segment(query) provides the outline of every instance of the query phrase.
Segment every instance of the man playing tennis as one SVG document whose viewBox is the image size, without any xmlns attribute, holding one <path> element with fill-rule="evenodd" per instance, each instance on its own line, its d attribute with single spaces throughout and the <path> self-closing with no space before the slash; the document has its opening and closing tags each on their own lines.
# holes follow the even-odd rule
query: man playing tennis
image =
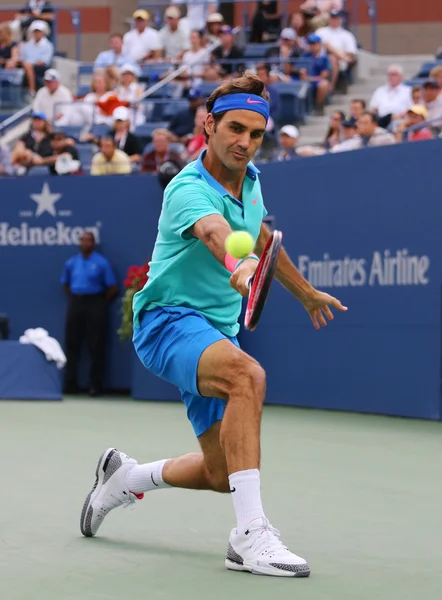
<svg viewBox="0 0 442 600">
<path fill-rule="evenodd" d="M 225 565 L 229 569 L 278 576 L 309 576 L 310 570 L 305 560 L 289 551 L 279 539 L 279 533 L 267 520 L 262 506 L 260 488 L 260 425 L 265 392 L 265 372 L 257 362 L 241 350 L 236 339 L 242 296 L 247 295 L 246 279 L 254 273 L 258 263 L 255 257 L 242 260 L 232 275 L 225 268 L 225 239 L 232 230 L 247 230 L 256 240 L 256 252 L 259 256 L 271 234 L 262 221 L 265 214 L 257 168 L 250 162 L 261 144 L 269 115 L 268 92 L 256 75 L 246 73 L 243 77 L 225 82 L 212 93 L 207 102 L 208 114 L 205 125 L 209 148 L 178 174 L 166 188 L 157 237 L 147 285 L 134 299 L 134 344 L 140 360 L 148 370 L 178 387 L 202 452 L 141 465 L 120 451 L 108 448 L 99 459 L 94 487 L 86 499 L 81 516 L 81 531 L 86 536 L 94 536 L 109 510 L 140 498 L 148 491 L 173 487 L 231 493 L 237 522 L 230 534 Z M 333 317 L 329 307 L 346 310 L 337 299 L 316 290 L 305 280 L 282 249 L 275 276 L 304 306 L 317 330 Z"/>
</svg>

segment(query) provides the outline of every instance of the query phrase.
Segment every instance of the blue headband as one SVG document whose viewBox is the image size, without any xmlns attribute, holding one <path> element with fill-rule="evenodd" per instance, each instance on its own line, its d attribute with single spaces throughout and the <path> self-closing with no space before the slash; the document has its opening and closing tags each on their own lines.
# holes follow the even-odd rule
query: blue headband
<svg viewBox="0 0 442 600">
<path fill-rule="evenodd" d="M 266 118 L 266 124 L 269 118 L 270 110 L 269 103 L 262 97 L 252 94 L 237 93 L 227 95 L 217 98 L 211 112 L 214 114 L 225 112 L 231 110 L 247 110 L 257 112 Z"/>
</svg>

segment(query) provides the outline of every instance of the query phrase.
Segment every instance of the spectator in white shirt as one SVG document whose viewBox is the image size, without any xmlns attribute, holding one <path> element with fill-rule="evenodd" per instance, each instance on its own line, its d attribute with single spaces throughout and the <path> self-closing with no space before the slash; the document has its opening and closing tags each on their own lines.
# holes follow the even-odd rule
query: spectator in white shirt
<svg viewBox="0 0 442 600">
<path fill-rule="evenodd" d="M 395 136 L 387 131 L 383 128 L 378 126 L 377 117 L 368 111 L 360 116 L 357 122 L 357 129 L 362 141 L 362 147 L 373 146 L 379 146 L 395 144 L 396 140 Z"/>
<path fill-rule="evenodd" d="M 109 66 L 115 66 L 120 67 L 127 63 L 131 63 L 131 59 L 123 53 L 123 36 L 117 32 L 110 35 L 110 49 L 100 52 L 97 57 L 94 64 L 94 69 L 105 68 Z"/>
<path fill-rule="evenodd" d="M 41 82 L 43 75 L 47 68 L 51 66 L 54 53 L 54 46 L 47 38 L 44 33 L 48 30 L 45 21 L 37 20 L 32 22 L 29 28 L 31 39 L 23 45 L 21 52 L 21 59 L 26 75 L 30 93 L 34 96 L 37 86 L 41 88 Z"/>
<path fill-rule="evenodd" d="M 60 74 L 54 69 L 49 69 L 45 72 L 44 79 L 45 85 L 37 93 L 32 106 L 35 112 L 47 114 L 48 122 L 52 124 L 63 119 L 69 114 L 73 98 L 71 93 L 68 88 L 60 84 Z"/>
<path fill-rule="evenodd" d="M 327 25 L 331 11 L 334 10 L 343 11 L 343 0 L 307 0 L 300 6 L 300 10 L 305 14 L 309 21 L 309 28 L 314 31 Z"/>
<path fill-rule="evenodd" d="M 348 115 L 343 120 L 341 124 L 341 141 L 330 149 L 331 153 L 338 153 L 358 149 L 362 147 L 362 141 L 360 137 L 357 133 L 357 120 L 354 116 Z"/>
<path fill-rule="evenodd" d="M 206 23 L 206 38 L 209 45 L 213 44 L 216 42 L 220 41 L 221 33 L 221 29 L 224 24 L 224 17 L 220 13 L 214 12 L 208 16 Z"/>
<path fill-rule="evenodd" d="M 430 126 L 434 130 L 440 130 L 442 127 L 442 95 L 440 85 L 436 79 L 429 78 L 423 83 L 421 91 L 422 98 L 421 103 L 427 110 L 429 121 L 433 121 Z"/>
<path fill-rule="evenodd" d="M 330 57 L 332 66 L 332 80 L 331 78 L 332 89 L 334 89 L 340 75 L 343 81 L 347 81 L 349 69 L 355 64 L 357 52 L 357 42 L 355 36 L 349 31 L 343 28 L 341 14 L 340 10 L 332 10 L 330 13 L 329 24 L 327 27 L 323 27 L 316 30 L 316 34 L 321 38 Z"/>
<path fill-rule="evenodd" d="M 217 4 L 211 0 L 188 0 L 187 2 L 183 2 L 183 0 L 178 0 L 175 4 L 186 4 L 187 10 L 186 16 L 181 20 L 180 25 L 186 28 L 189 33 L 194 30 L 202 32 L 204 30 L 208 16 L 214 13 L 217 7 Z"/>
<path fill-rule="evenodd" d="M 149 60 L 158 60 L 161 56 L 161 50 L 162 48 L 158 32 L 148 25 L 150 18 L 148 11 L 141 9 L 137 9 L 133 14 L 134 24 L 134 28 L 123 36 L 123 54 L 129 58 L 132 62 L 141 62 Z"/>
<path fill-rule="evenodd" d="M 189 49 L 189 37 L 185 28 L 181 28 L 179 25 L 181 14 L 179 9 L 175 6 L 169 6 L 165 12 L 166 25 L 159 31 L 160 40 L 164 53 L 164 58 L 171 60 L 181 60 L 182 57 L 185 51 Z"/>
<path fill-rule="evenodd" d="M 136 126 L 145 122 L 145 116 L 140 102 L 143 94 L 143 87 L 138 82 L 138 69 L 130 64 L 125 64 L 121 70 L 120 84 L 115 91 L 119 101 L 127 103 L 133 107 L 131 113 L 132 121 L 132 125 Z"/>
<path fill-rule="evenodd" d="M 192 79 L 192 83 L 198 85 L 202 79 L 204 74 L 205 65 L 209 63 L 210 56 L 207 49 L 202 46 L 202 33 L 198 30 L 192 30 L 190 37 L 190 41 L 191 49 L 185 52 L 182 59 L 182 65 L 187 67 L 186 76 Z"/>
<path fill-rule="evenodd" d="M 388 80 L 387 84 L 376 89 L 371 99 L 369 106 L 369 110 L 377 116 L 379 126 L 386 128 L 393 121 L 402 118 L 413 104 L 410 87 L 402 83 L 403 79 L 403 68 L 399 65 L 394 64 L 389 67 L 387 72 Z"/>
</svg>

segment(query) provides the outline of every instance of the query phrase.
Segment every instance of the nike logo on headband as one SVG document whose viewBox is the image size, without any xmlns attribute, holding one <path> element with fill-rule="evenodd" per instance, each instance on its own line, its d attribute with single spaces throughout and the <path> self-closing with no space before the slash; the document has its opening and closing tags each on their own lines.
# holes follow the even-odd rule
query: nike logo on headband
<svg viewBox="0 0 442 600">
<path fill-rule="evenodd" d="M 247 97 L 247 103 L 250 104 L 264 104 L 261 101 L 253 100 L 249 97 L 248 99 Z"/>
</svg>

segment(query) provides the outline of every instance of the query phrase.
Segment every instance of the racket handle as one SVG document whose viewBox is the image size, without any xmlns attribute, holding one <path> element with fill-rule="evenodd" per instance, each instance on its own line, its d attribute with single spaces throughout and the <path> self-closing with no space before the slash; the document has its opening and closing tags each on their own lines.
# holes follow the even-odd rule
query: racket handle
<svg viewBox="0 0 442 600">
<path fill-rule="evenodd" d="M 245 284 L 248 290 L 250 290 L 252 285 L 253 280 L 253 276 L 249 276 L 246 280 Z"/>
</svg>

